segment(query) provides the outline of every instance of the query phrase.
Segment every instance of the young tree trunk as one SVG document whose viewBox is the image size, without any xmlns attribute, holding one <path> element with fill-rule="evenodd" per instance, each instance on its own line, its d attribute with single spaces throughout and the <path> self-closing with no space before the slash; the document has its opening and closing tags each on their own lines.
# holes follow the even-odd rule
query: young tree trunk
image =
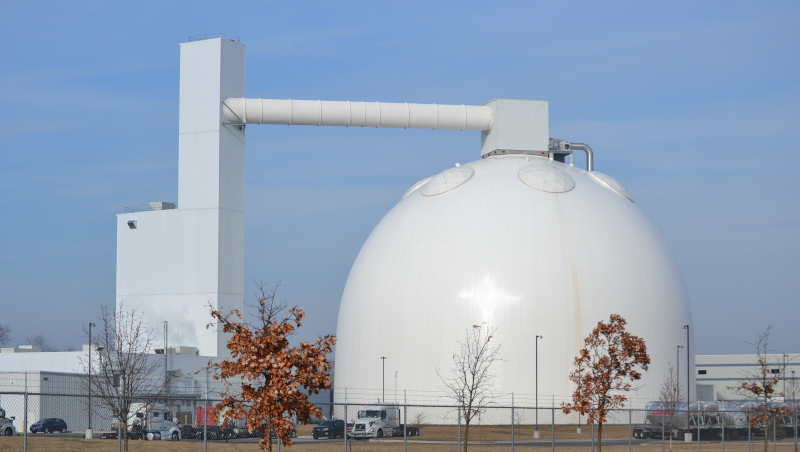
<svg viewBox="0 0 800 452">
<path fill-rule="evenodd" d="M 272 430 L 268 429 L 266 433 L 268 441 L 268 452 L 273 452 L 273 447 L 271 435 Z M 270 426 L 272 425 L 272 416 L 268 415 L 267 416 L 267 425 Z M 278 440 L 277 435 L 277 430 L 276 433 L 276 440 Z"/>
<path fill-rule="evenodd" d="M 602 430 L 603 424 L 602 422 L 598 424 L 598 452 L 602 452 Z"/>
<path fill-rule="evenodd" d="M 669 436 L 669 451 L 672 452 L 673 452 L 673 436 L 672 429 L 670 429 Z"/>
<path fill-rule="evenodd" d="M 469 421 L 466 421 L 465 424 L 464 442 L 463 445 L 463 452 L 468 452 L 469 432 Z"/>
<path fill-rule="evenodd" d="M 129 437 L 127 431 L 127 422 L 121 422 L 122 425 L 121 432 L 123 444 L 123 448 L 124 452 L 129 452 Z"/>
<path fill-rule="evenodd" d="M 768 452 L 768 444 L 769 440 L 767 432 L 770 418 L 769 417 L 769 397 L 766 391 L 764 391 L 764 411 L 766 415 L 764 430 L 764 452 Z"/>
</svg>

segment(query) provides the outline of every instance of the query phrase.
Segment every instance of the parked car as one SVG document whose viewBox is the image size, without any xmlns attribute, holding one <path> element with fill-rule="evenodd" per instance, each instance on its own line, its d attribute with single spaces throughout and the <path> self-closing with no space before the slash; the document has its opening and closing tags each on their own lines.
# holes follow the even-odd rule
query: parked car
<svg viewBox="0 0 800 452">
<path fill-rule="evenodd" d="M 290 432 L 290 438 L 297 438 L 297 435 L 295 426 L 293 424 L 292 429 Z M 275 431 L 272 429 L 270 429 L 270 438 L 276 438 Z"/>
<path fill-rule="evenodd" d="M 117 439 L 118 437 L 118 433 L 114 432 L 108 432 L 110 433 L 105 433 L 101 435 L 101 439 Z"/>
<path fill-rule="evenodd" d="M 347 425 L 346 429 L 348 437 L 349 439 L 351 436 L 351 434 L 354 427 L 354 422 L 353 422 L 345 424 Z"/>
<path fill-rule="evenodd" d="M 33 434 L 40 432 L 48 433 L 57 432 L 65 433 L 67 430 L 67 426 L 64 420 L 59 418 L 47 418 L 39 421 L 31 425 L 30 426 L 30 430 Z"/>
<path fill-rule="evenodd" d="M 325 438 L 333 439 L 343 437 L 345 433 L 345 423 L 343 420 L 329 419 L 312 428 L 312 435 L 314 439 Z"/>
</svg>

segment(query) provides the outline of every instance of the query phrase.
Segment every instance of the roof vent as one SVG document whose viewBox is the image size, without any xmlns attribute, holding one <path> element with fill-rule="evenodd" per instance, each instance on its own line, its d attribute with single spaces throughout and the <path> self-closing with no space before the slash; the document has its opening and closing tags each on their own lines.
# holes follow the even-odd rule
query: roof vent
<svg viewBox="0 0 800 452">
<path fill-rule="evenodd" d="M 153 211 L 171 210 L 176 208 L 176 207 L 175 203 L 163 202 L 151 202 L 148 204 L 152 207 Z"/>
</svg>

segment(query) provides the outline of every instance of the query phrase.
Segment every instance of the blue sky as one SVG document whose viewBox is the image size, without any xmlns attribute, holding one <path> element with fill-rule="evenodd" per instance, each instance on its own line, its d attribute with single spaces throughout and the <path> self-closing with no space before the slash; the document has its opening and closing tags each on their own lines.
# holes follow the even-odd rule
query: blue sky
<svg viewBox="0 0 800 452">
<path fill-rule="evenodd" d="M 83 342 L 82 325 L 98 317 L 100 305 L 115 302 L 115 216 L 129 206 L 177 199 L 177 172 L 179 45 L 191 35 L 221 32 L 248 45 L 248 97 L 400 102 L 480 104 L 497 97 L 549 99 L 551 136 L 589 143 L 595 151 L 595 168 L 620 180 L 663 235 L 680 266 L 692 304 L 698 354 L 750 353 L 749 341 L 771 324 L 775 352 L 798 353 L 796 277 L 800 252 L 800 152 L 800 3 L 794 2 L 372 2 L 20 2 L 2 1 L 0 65 L 0 322 L 12 325 L 15 344 L 42 333 L 57 347 L 76 347 Z M 480 140 L 478 132 L 285 127 L 250 127 L 247 138 L 245 279 L 282 280 L 282 297 L 308 312 L 302 335 L 334 333 L 339 300 L 350 266 L 370 231 L 413 183 L 457 163 L 479 159 Z"/>
</svg>

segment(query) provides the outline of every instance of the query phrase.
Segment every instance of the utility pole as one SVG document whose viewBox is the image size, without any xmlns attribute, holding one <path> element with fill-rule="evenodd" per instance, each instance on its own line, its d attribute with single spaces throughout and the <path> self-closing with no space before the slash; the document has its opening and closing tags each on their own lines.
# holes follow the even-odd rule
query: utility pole
<svg viewBox="0 0 800 452">
<path fill-rule="evenodd" d="M 92 381 L 92 363 L 91 359 L 92 343 L 92 327 L 97 325 L 91 322 L 89 324 L 89 339 L 88 362 L 88 422 L 87 439 L 91 439 L 92 431 L 91 399 L 92 393 L 91 385 Z"/>
<path fill-rule="evenodd" d="M 164 329 L 164 355 L 165 357 L 164 362 L 164 389 L 165 399 L 168 394 L 168 321 L 163 321 Z"/>
<path fill-rule="evenodd" d="M 687 413 L 689 409 L 690 399 L 690 359 L 690 325 L 688 324 L 683 326 L 684 329 L 686 329 L 687 335 L 686 349 L 687 351 Z"/>
<path fill-rule="evenodd" d="M 676 372 L 677 386 L 679 389 L 680 383 L 680 349 L 685 347 L 681 345 L 677 345 L 677 350 L 676 359 L 677 367 Z"/>
<path fill-rule="evenodd" d="M 383 356 L 380 358 L 382 361 L 382 400 L 385 404 L 385 362 L 386 358 L 387 357 Z"/>
<path fill-rule="evenodd" d="M 536 334 L 535 345 L 535 396 L 536 402 L 535 406 L 536 418 L 536 424 L 534 434 L 534 439 L 540 439 L 540 433 L 538 427 L 538 340 L 544 337 Z"/>
<path fill-rule="evenodd" d="M 783 381 L 783 391 L 784 401 L 786 398 L 786 362 L 787 354 L 783 353 L 783 368 L 781 372 L 781 377 Z"/>
</svg>

